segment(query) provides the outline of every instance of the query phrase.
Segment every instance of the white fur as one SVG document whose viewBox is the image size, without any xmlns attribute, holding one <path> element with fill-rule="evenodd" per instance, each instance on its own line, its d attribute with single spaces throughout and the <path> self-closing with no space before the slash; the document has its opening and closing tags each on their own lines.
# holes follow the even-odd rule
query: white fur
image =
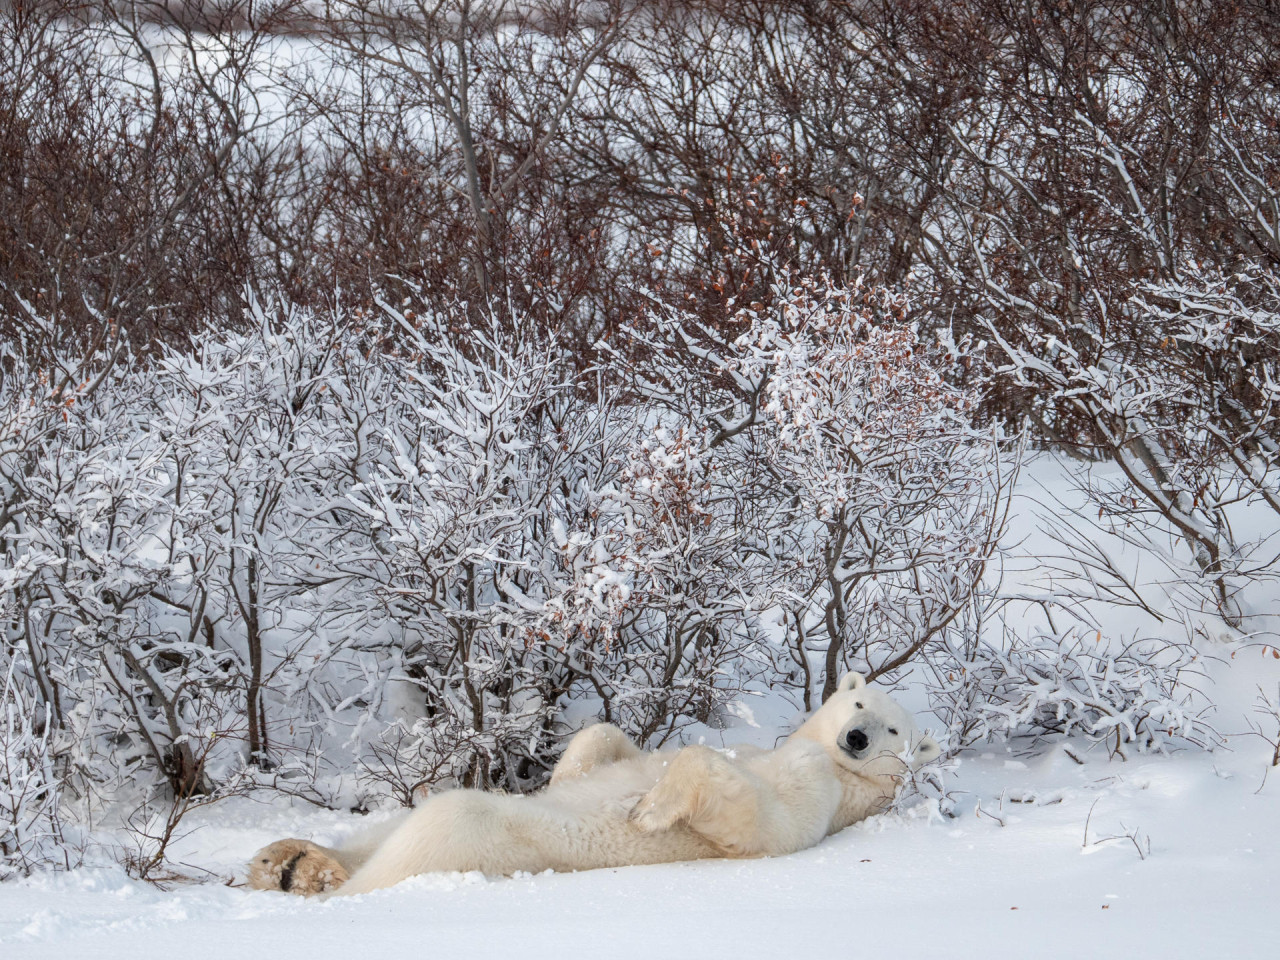
<svg viewBox="0 0 1280 960">
<path fill-rule="evenodd" d="M 523 797 L 460 789 L 431 797 L 383 838 L 333 851 L 302 841 L 281 841 L 258 853 L 251 865 L 250 885 L 279 890 L 280 860 L 306 848 L 310 875 L 343 876 L 326 868 L 331 861 L 351 874 L 336 892 L 345 896 L 379 889 L 424 872 L 477 870 L 494 876 L 551 869 L 561 871 L 717 857 L 774 856 L 801 850 L 888 805 L 905 771 L 904 756 L 913 766 L 938 756 L 938 744 L 921 736 L 911 716 L 888 696 L 867 687 L 861 675 L 849 674 L 823 706 L 775 751 L 737 750 L 732 756 L 701 746 L 644 754 L 613 725 L 596 725 L 575 736 L 556 768 L 547 791 Z M 854 729 L 866 738 L 866 747 L 851 754 L 847 739 Z M 327 888 L 292 892 L 323 893 Z"/>
</svg>

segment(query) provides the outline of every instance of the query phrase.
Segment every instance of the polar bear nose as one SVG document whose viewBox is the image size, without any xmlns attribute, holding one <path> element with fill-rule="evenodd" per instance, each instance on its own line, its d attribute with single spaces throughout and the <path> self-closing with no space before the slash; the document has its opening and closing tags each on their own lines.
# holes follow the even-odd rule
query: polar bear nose
<svg viewBox="0 0 1280 960">
<path fill-rule="evenodd" d="M 857 752 L 865 749 L 868 745 L 869 741 L 864 731 L 860 729 L 852 729 L 846 735 L 846 742 L 850 750 Z"/>
</svg>

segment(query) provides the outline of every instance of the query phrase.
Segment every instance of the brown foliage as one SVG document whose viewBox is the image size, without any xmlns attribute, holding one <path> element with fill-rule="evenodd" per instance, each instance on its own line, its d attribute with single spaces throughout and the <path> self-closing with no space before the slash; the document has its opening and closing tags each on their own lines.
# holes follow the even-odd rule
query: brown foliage
<svg viewBox="0 0 1280 960">
<path fill-rule="evenodd" d="M 475 303 L 498 297 L 521 322 L 556 328 L 590 360 L 595 340 L 633 319 L 655 293 L 696 301 L 711 322 L 731 297 L 757 296 L 726 237 L 768 240 L 806 272 L 846 283 L 862 275 L 911 292 L 918 311 L 965 329 L 992 318 L 1015 339 L 1028 322 L 1084 350 L 1139 283 L 1173 276 L 1188 259 L 1230 270 L 1240 259 L 1280 265 L 1280 130 L 1276 127 L 1280 22 L 1271 3 L 1193 1 L 1135 5 L 1107 0 L 687 3 L 438 3 L 408 12 L 366 0 L 312 7 L 285 2 L 263 12 L 241 0 L 93 3 L 7 3 L 0 17 L 0 288 L 7 333 L 22 327 L 28 304 L 63 330 L 93 337 L 116 321 L 137 340 L 178 338 L 207 321 L 236 323 L 245 286 L 270 287 L 299 302 L 357 301 L 410 291 Z M 990 409 L 1004 415 L 1035 412 L 1047 437 L 1087 441 L 1085 427 L 1035 409 L 1033 394 L 1005 384 Z M 311 44 L 309 56 L 289 62 L 287 43 Z"/>
</svg>

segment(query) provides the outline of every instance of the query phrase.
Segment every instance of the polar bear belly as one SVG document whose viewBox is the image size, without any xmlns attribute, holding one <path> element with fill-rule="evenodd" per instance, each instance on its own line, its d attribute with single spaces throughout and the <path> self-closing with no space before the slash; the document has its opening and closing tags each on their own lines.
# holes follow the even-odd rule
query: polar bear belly
<svg viewBox="0 0 1280 960">
<path fill-rule="evenodd" d="M 666 752 L 650 754 L 598 768 L 586 777 L 559 784 L 536 796 L 507 798 L 510 818 L 504 829 L 518 833 L 521 847 L 526 845 L 542 869 L 562 871 L 718 857 L 724 853 L 691 830 L 678 827 L 657 836 L 642 831 L 629 819 L 634 806 L 660 778 L 672 755 Z"/>
<path fill-rule="evenodd" d="M 664 754 L 653 754 L 614 764 L 530 797 L 459 790 L 435 796 L 412 813 L 386 840 L 341 890 L 345 896 L 386 887 L 410 876 L 428 872 L 478 871 L 495 876 L 524 872 L 565 871 L 723 856 L 720 849 L 686 828 L 676 828 L 658 835 L 644 833 L 630 819 L 631 808 L 659 778 L 667 762 Z"/>
</svg>

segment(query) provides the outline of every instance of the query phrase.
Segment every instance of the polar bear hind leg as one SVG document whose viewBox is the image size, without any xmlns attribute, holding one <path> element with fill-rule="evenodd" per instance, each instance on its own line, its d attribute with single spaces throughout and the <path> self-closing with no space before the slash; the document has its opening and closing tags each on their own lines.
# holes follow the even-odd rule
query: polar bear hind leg
<svg viewBox="0 0 1280 960">
<path fill-rule="evenodd" d="M 584 729 L 574 736 L 552 772 L 551 786 L 584 776 L 596 767 L 629 759 L 640 755 L 642 751 L 617 727 L 608 723 L 598 723 Z"/>
<path fill-rule="evenodd" d="M 345 883 L 399 826 L 409 815 L 409 810 L 386 818 L 358 830 L 348 837 L 334 850 L 303 839 L 293 838 L 276 841 L 256 852 L 248 865 L 247 883 L 251 889 L 280 891 L 305 896 L 330 893 Z"/>
<path fill-rule="evenodd" d="M 248 884 L 252 889 L 281 891 L 306 897 L 329 892 L 343 885 L 349 878 L 348 871 L 339 861 L 337 852 L 302 839 L 286 839 L 272 843 L 255 854 L 248 871 Z"/>
<path fill-rule="evenodd" d="M 509 875 L 518 871 L 536 872 L 560 866 L 549 861 L 537 840 L 538 829 L 531 825 L 522 798 L 471 790 L 456 790 L 434 796 L 412 812 L 335 894 L 354 895 L 382 889 L 422 873 L 479 871 L 491 876 Z"/>
</svg>

